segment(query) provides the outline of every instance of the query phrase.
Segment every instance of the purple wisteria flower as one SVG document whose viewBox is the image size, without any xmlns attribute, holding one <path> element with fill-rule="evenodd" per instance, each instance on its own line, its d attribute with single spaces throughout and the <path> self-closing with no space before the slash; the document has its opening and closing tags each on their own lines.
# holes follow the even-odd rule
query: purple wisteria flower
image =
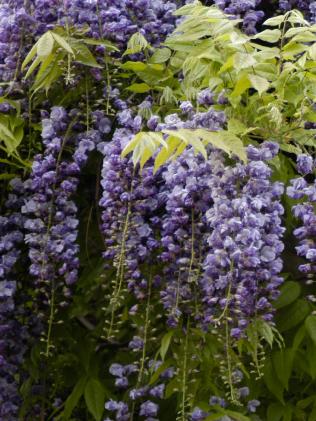
<svg viewBox="0 0 316 421">
<path fill-rule="evenodd" d="M 204 421 L 209 414 L 201 409 L 199 408 L 194 408 L 194 409 L 191 415 L 191 421 Z"/>
<path fill-rule="evenodd" d="M 50 295 L 53 288 L 59 306 L 65 306 L 71 293 L 71 285 L 76 281 L 78 276 L 79 260 L 78 256 L 79 248 L 77 242 L 78 228 L 77 207 L 72 198 L 78 187 L 80 170 L 85 163 L 89 154 L 100 140 L 99 132 L 92 130 L 86 133 L 67 138 L 65 133 L 70 122 L 65 109 L 61 107 L 53 107 L 49 117 L 42 120 L 42 138 L 44 146 L 44 152 L 34 157 L 30 178 L 24 183 L 28 196 L 22 208 L 22 213 L 25 217 L 24 227 L 27 232 L 25 241 L 29 248 L 30 268 L 37 294 L 41 295 L 41 300 L 37 302 L 40 307 L 48 305 L 51 299 Z M 64 158 L 66 144 L 75 150 L 71 159 Z"/>
<path fill-rule="evenodd" d="M 142 404 L 141 403 L 140 409 L 140 413 L 139 411 L 140 416 L 151 417 L 153 417 L 157 415 L 158 409 L 159 408 L 158 405 L 153 402 L 148 400 Z"/>
<path fill-rule="evenodd" d="M 262 3 L 261 0 L 215 0 L 214 3 L 219 7 L 227 14 L 235 18 L 243 18 L 243 31 L 249 35 L 255 34 L 257 31 L 256 25 L 261 22 L 264 16 L 264 12 L 256 9 Z"/>
<path fill-rule="evenodd" d="M 299 270 L 306 275 L 308 279 L 313 277 L 316 271 L 316 214 L 315 210 L 316 196 L 316 180 L 309 184 L 302 176 L 291 180 L 287 190 L 288 196 L 296 200 L 301 200 L 301 202 L 293 206 L 292 209 L 294 216 L 303 224 L 294 230 L 294 234 L 299 242 L 296 251 L 298 255 L 306 259 L 306 263 L 299 265 Z M 297 161 L 298 171 L 303 175 L 311 173 L 315 167 L 315 165 L 311 157 L 307 155 L 300 155 Z"/>
<path fill-rule="evenodd" d="M 203 324 L 217 324 L 225 317 L 235 320 L 236 326 L 231 325 L 231 336 L 237 338 L 241 336 L 245 327 L 255 314 L 260 315 L 269 322 L 272 318 L 272 308 L 271 301 L 278 296 L 278 287 L 283 281 L 279 274 L 282 268 L 282 262 L 280 255 L 284 247 L 281 238 L 284 231 L 281 218 L 283 213 L 283 208 L 279 201 L 283 191 L 283 185 L 278 182 L 270 182 L 271 170 L 262 159 L 269 159 L 277 153 L 277 148 L 269 143 L 256 150 L 252 145 L 248 149 L 249 163 L 245 165 L 238 163 L 234 166 L 228 167 L 222 164 L 222 168 L 212 178 L 212 197 L 215 203 L 206 213 L 210 233 L 207 240 L 210 248 L 204 262 L 204 275 L 200 282 L 204 297 Z"/>
<path fill-rule="evenodd" d="M 18 419 L 18 412 L 21 402 L 19 394 L 19 387 L 17 379 L 17 374 L 21 368 L 23 360 L 23 356 L 26 350 L 27 333 L 25 328 L 20 323 L 21 310 L 16 304 L 17 283 L 15 277 L 15 267 L 20 255 L 20 247 L 23 241 L 23 217 L 20 212 L 21 205 L 23 202 L 24 190 L 23 183 L 18 179 L 13 179 L 10 183 L 11 191 L 5 204 L 2 215 L 0 217 L 0 331 L 0 419 L 4 421 L 13 421 Z"/>
<path fill-rule="evenodd" d="M 299 173 L 305 176 L 306 175 L 311 173 L 314 169 L 315 168 L 314 163 L 312 156 L 306 154 L 302 154 L 297 156 L 297 169 Z"/>
</svg>

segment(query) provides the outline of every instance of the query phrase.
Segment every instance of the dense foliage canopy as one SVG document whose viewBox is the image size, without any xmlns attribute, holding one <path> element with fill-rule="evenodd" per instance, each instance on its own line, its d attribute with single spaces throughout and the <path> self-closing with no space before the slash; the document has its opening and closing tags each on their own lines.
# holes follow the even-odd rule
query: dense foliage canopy
<svg viewBox="0 0 316 421">
<path fill-rule="evenodd" d="M 316 277 L 316 141 L 316 2 L 305 0 L 217 0 L 213 1 L 155 0 L 0 0 L 0 421 L 30 420 L 179 421 L 316 421 Z"/>
</svg>

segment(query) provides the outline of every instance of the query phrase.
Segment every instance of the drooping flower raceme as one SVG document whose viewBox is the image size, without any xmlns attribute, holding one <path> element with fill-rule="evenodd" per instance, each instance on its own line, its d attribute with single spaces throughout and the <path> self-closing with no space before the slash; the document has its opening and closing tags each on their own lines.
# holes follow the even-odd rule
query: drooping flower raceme
<svg viewBox="0 0 316 421">
<path fill-rule="evenodd" d="M 277 145 L 268 142 L 259 148 L 248 146 L 248 154 L 249 162 L 245 164 L 238 163 L 233 166 L 223 166 L 218 173 L 212 179 L 212 196 L 214 204 L 206 213 L 210 233 L 208 240 L 209 251 L 204 263 L 204 275 L 199 283 L 203 291 L 203 298 L 204 308 L 203 315 L 205 324 L 217 324 L 227 317 L 231 322 L 231 335 L 238 338 L 253 317 L 260 316 L 269 322 L 272 318 L 272 308 L 271 301 L 277 297 L 279 285 L 283 282 L 279 274 L 282 268 L 282 263 L 280 256 L 284 246 L 281 240 L 284 229 L 281 224 L 281 217 L 284 211 L 279 199 L 283 192 L 283 183 L 270 181 L 271 171 L 264 161 L 272 158 L 278 151 Z"/>
<path fill-rule="evenodd" d="M 71 293 L 70 286 L 77 280 L 79 264 L 77 238 L 78 228 L 77 207 L 72 198 L 78 186 L 80 169 L 86 162 L 89 152 L 94 149 L 100 138 L 100 133 L 94 130 L 74 137 L 70 134 L 72 125 L 66 112 L 62 107 L 53 107 L 49 117 L 42 121 L 43 128 L 42 135 L 44 146 L 43 154 L 35 156 L 30 177 L 25 183 L 28 194 L 28 198 L 21 210 L 26 217 L 24 226 L 27 232 L 25 240 L 29 247 L 30 273 L 34 280 L 37 294 L 41 295 L 41 300 L 37 302 L 41 308 L 42 304 L 54 306 L 57 299 L 57 294 L 63 298 L 59 300 L 59 305 L 63 306 L 67 304 L 67 299 Z M 74 149 L 73 157 L 67 157 L 67 148 Z"/>
<path fill-rule="evenodd" d="M 111 295 L 110 304 L 112 311 L 107 334 L 111 336 L 113 332 L 113 313 L 119 307 L 121 299 L 125 294 L 127 289 L 132 292 L 136 298 L 142 302 L 146 300 L 149 281 L 148 274 L 144 275 L 142 268 L 145 262 L 150 264 L 155 251 L 159 245 L 156 231 L 160 224 L 159 211 L 165 197 L 159 193 L 161 175 L 158 173 L 154 175 L 152 166 L 146 166 L 141 172 L 134 168 L 132 161 L 128 158 L 122 159 L 120 155 L 125 146 L 135 133 L 140 130 L 142 122 L 139 116 L 133 117 L 129 109 L 119 112 L 119 122 L 123 127 L 116 130 L 110 143 L 100 145 L 100 149 L 104 156 L 101 183 L 103 191 L 100 203 L 102 210 L 102 228 L 106 249 L 104 253 L 105 261 L 113 264 L 116 269 Z"/>
<path fill-rule="evenodd" d="M 306 263 L 299 265 L 299 270 L 307 276 L 311 281 L 316 271 L 316 214 L 315 210 L 316 196 L 316 179 L 313 183 L 309 183 L 304 177 L 300 177 L 291 180 L 291 184 L 287 189 L 288 196 L 296 200 L 300 200 L 300 203 L 293 206 L 292 210 L 294 215 L 303 224 L 294 230 L 294 234 L 300 242 L 296 249 L 298 255 L 306 259 Z M 316 164 L 311 156 L 304 154 L 297 157 L 297 166 L 298 172 L 304 176 L 311 174 L 316 169 Z"/>
<path fill-rule="evenodd" d="M 215 0 L 214 3 L 222 9 L 226 14 L 231 15 L 237 18 L 243 18 L 243 29 L 247 34 L 251 35 L 256 33 L 257 31 L 256 25 L 262 21 L 264 16 L 264 12 L 256 8 L 261 5 L 261 0 Z"/>
<path fill-rule="evenodd" d="M 19 308 L 16 304 L 16 297 L 17 283 L 15 278 L 14 269 L 20 254 L 20 248 L 23 241 L 23 217 L 20 212 L 21 204 L 24 192 L 23 183 L 18 179 L 14 179 L 10 182 L 12 191 L 9 195 L 5 205 L 6 210 L 0 218 L 0 326 L 0 419 L 4 421 L 13 421 L 18 420 L 18 410 L 21 402 L 18 391 L 18 387 L 16 376 L 22 362 L 25 349 L 26 332 L 19 320 Z"/>
</svg>

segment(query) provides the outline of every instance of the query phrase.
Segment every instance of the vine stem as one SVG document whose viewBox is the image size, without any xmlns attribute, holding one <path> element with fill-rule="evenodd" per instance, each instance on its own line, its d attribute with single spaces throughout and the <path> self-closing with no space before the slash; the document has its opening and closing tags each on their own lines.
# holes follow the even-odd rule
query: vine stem
<svg viewBox="0 0 316 421">
<path fill-rule="evenodd" d="M 183 368 L 182 377 L 182 389 L 181 410 L 181 421 L 187 421 L 186 418 L 186 409 L 185 411 L 186 403 L 187 381 L 187 374 L 188 352 L 189 336 L 190 320 L 190 316 L 188 316 L 188 318 L 186 326 L 186 332 L 184 350 Z"/>
<path fill-rule="evenodd" d="M 53 187 L 53 194 L 49 206 L 49 212 L 47 224 L 47 228 L 44 242 L 41 255 L 41 261 L 42 259 L 41 268 L 40 282 L 45 282 L 43 272 L 45 264 L 45 252 L 46 246 L 48 242 L 49 235 L 53 220 L 53 207 L 55 196 L 56 187 L 56 183 L 55 183 Z M 54 319 L 55 292 L 55 284 L 56 283 L 52 282 L 51 295 L 49 305 L 50 303 L 50 312 L 48 328 L 46 342 L 46 349 L 45 356 L 49 357 L 50 340 L 51 336 L 52 327 Z M 59 174 L 59 167 L 62 155 L 63 150 L 67 141 L 71 130 L 76 120 L 76 117 L 69 125 L 64 137 L 58 156 L 56 164 L 56 182 Z"/>
<path fill-rule="evenodd" d="M 111 79 L 109 69 L 108 59 L 108 55 L 105 51 L 104 56 L 106 75 L 107 95 L 106 102 L 106 114 L 109 115 L 110 105 L 110 97 Z M 98 20 L 100 36 L 101 39 L 103 39 L 103 30 L 99 7 L 99 0 L 97 0 L 96 5 Z"/>
<path fill-rule="evenodd" d="M 88 133 L 89 129 L 89 125 L 90 121 L 89 116 L 89 111 L 90 107 L 89 102 L 89 95 L 88 86 L 87 73 L 85 73 L 85 87 L 86 105 L 86 133 Z"/>
<path fill-rule="evenodd" d="M 229 328 L 227 318 L 225 323 L 226 349 L 227 368 L 228 372 L 228 378 L 230 393 L 231 402 L 236 403 L 237 399 L 236 398 L 235 391 L 232 379 L 232 368 L 230 352 Z"/>
<path fill-rule="evenodd" d="M 126 250 L 125 249 L 127 236 L 128 232 L 131 213 L 131 208 L 132 204 L 130 199 L 128 205 L 127 213 L 125 219 L 123 228 L 122 239 L 120 254 L 118 262 L 116 278 L 114 289 L 112 296 L 110 300 L 111 307 L 111 314 L 110 323 L 107 335 L 108 341 L 111 337 L 112 332 L 114 323 L 114 318 L 118 299 L 121 291 L 124 278 L 124 263 L 123 263 L 125 255 Z M 132 179 L 130 191 L 130 196 L 132 195 L 133 189 L 133 177 Z"/>
<path fill-rule="evenodd" d="M 145 321 L 143 339 L 143 346 L 141 360 L 140 367 L 137 379 L 136 388 L 137 389 L 141 385 L 143 378 L 145 362 L 146 358 L 147 344 L 148 330 L 149 326 L 150 306 L 151 299 L 152 285 L 152 278 L 150 274 L 148 289 L 148 293 L 146 305 Z M 131 416 L 130 421 L 133 421 L 134 417 L 135 406 L 135 402 L 134 401 L 132 405 Z"/>
<path fill-rule="evenodd" d="M 137 388 L 142 381 L 144 370 L 147 346 L 147 339 L 149 324 L 150 306 L 151 294 L 152 280 L 150 275 L 148 290 L 148 294 L 146 306 L 145 322 L 143 340 L 144 343 L 142 353 L 140 370 L 138 375 L 137 386 Z"/>
</svg>

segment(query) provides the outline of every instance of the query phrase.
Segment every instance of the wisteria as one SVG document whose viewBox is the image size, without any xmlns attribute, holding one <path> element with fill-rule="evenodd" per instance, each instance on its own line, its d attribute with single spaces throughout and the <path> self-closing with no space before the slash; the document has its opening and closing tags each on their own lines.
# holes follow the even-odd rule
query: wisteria
<svg viewBox="0 0 316 421">
<path fill-rule="evenodd" d="M 316 202 L 316 181 L 309 183 L 304 177 L 300 177 L 291 180 L 291 184 L 287 189 L 288 196 L 296 200 L 300 200 L 300 203 L 293 206 L 292 210 L 294 215 L 303 225 L 294 230 L 294 234 L 300 243 L 296 248 L 297 254 L 305 259 L 305 262 L 299 265 L 298 268 L 306 277 L 308 281 L 312 281 L 314 274 L 316 271 L 316 244 L 315 240 L 316 236 L 315 224 L 316 220 L 315 207 L 314 203 Z M 309 175 L 315 171 L 316 165 L 311 156 L 306 154 L 298 155 L 297 162 L 297 168 L 299 173 L 303 176 Z"/>
<path fill-rule="evenodd" d="M 103 193 L 99 204 L 103 208 L 102 217 L 102 229 L 105 239 L 106 250 L 104 254 L 106 261 L 113 260 L 116 271 L 110 302 L 112 313 L 107 335 L 111 337 L 112 333 L 114 312 L 119 307 L 122 296 L 127 287 L 141 301 L 145 299 L 149 281 L 148 274 L 144 274 L 141 267 L 144 262 L 150 262 L 154 252 L 159 245 L 155 232 L 157 226 L 159 226 L 160 220 L 157 215 L 165 197 L 159 193 L 159 174 L 153 175 L 153 167 L 147 167 L 140 173 L 134 170 L 132 162 L 127 159 L 121 160 L 120 155 L 124 147 L 131 138 L 134 132 L 140 130 L 141 120 L 140 116 L 132 117 L 130 110 L 123 110 L 119 115 L 119 119 L 124 128 L 117 129 L 111 142 L 100 146 L 104 157 L 101 184 L 103 188 Z"/>
<path fill-rule="evenodd" d="M 308 418 L 313 410 L 315 382 L 313 359 L 315 354 L 316 188 L 314 78 L 314 24 L 316 20 L 316 1 L 296 0 L 201 0 L 0 0 L 0 212 L 0 421 L 35 420 L 157 421 L 262 420 Z M 266 29 L 256 42 L 253 35 Z M 264 19 L 278 16 L 277 20 L 264 23 Z"/>
<path fill-rule="evenodd" d="M 200 283 L 205 295 L 203 301 L 205 306 L 204 315 L 204 323 L 219 323 L 224 318 L 236 319 L 237 325 L 232 328 L 231 337 L 240 337 L 251 319 L 257 315 L 262 314 L 265 320 L 271 320 L 272 316 L 271 300 L 275 299 L 278 294 L 278 288 L 283 281 L 279 274 L 282 269 L 282 262 L 280 255 L 284 247 L 280 239 L 284 231 L 281 218 L 284 211 L 279 199 L 283 192 L 283 184 L 278 182 L 270 183 L 271 171 L 264 161 L 272 158 L 277 154 L 278 146 L 272 143 L 266 143 L 259 149 L 252 146 L 248 146 L 248 157 L 250 161 L 247 165 L 238 164 L 232 167 L 222 166 L 212 180 L 211 188 L 214 205 L 206 212 L 206 218 L 211 232 L 207 239 L 210 249 L 204 261 L 204 276 Z"/>
<path fill-rule="evenodd" d="M 261 0 L 248 0 L 244 1 L 236 0 L 215 0 L 214 3 L 224 10 L 224 12 L 237 18 L 243 17 L 243 29 L 247 34 L 252 35 L 257 32 L 257 25 L 263 20 L 264 16 L 264 12 L 256 9 L 263 3 Z"/>
<path fill-rule="evenodd" d="M 1 334 L 0 345 L 0 419 L 4 421 L 14 420 L 18 420 L 18 412 L 21 402 L 18 390 L 19 387 L 16 378 L 21 366 L 27 338 L 25 329 L 21 324 L 19 318 L 20 311 L 16 301 L 17 283 L 15 269 L 17 262 L 21 252 L 20 249 L 23 238 L 23 217 L 20 212 L 21 203 L 23 200 L 24 189 L 23 184 L 20 179 L 13 179 L 10 184 L 12 190 L 5 204 L 5 211 L 0 218 L 0 233 L 1 237 L 0 246 L 0 330 Z"/>
<path fill-rule="evenodd" d="M 44 153 L 36 156 L 33 163 L 31 176 L 25 183 L 25 187 L 28 197 L 22 207 L 22 213 L 25 217 L 24 227 L 27 232 L 24 240 L 29 247 L 30 273 L 33 278 L 36 289 L 41 298 L 40 311 L 42 306 L 55 307 L 57 299 L 57 294 L 63 297 L 57 305 L 63 306 L 67 305 L 67 300 L 71 293 L 71 285 L 77 281 L 79 264 L 77 238 L 78 227 L 77 208 L 72 198 L 78 186 L 78 176 L 88 157 L 88 153 L 93 150 L 100 139 L 100 133 L 92 130 L 73 139 L 69 139 L 67 128 L 71 127 L 72 123 L 65 109 L 61 107 L 53 107 L 48 118 L 42 120 L 43 129 L 42 134 L 43 143 L 45 148 Z M 68 146 L 75 148 L 72 160 L 68 161 L 65 157 Z M 48 336 L 50 333 L 52 319 L 50 318 Z M 49 352 L 49 338 L 47 338 L 47 352 Z M 41 315 L 45 317 L 45 311 Z"/>
</svg>

